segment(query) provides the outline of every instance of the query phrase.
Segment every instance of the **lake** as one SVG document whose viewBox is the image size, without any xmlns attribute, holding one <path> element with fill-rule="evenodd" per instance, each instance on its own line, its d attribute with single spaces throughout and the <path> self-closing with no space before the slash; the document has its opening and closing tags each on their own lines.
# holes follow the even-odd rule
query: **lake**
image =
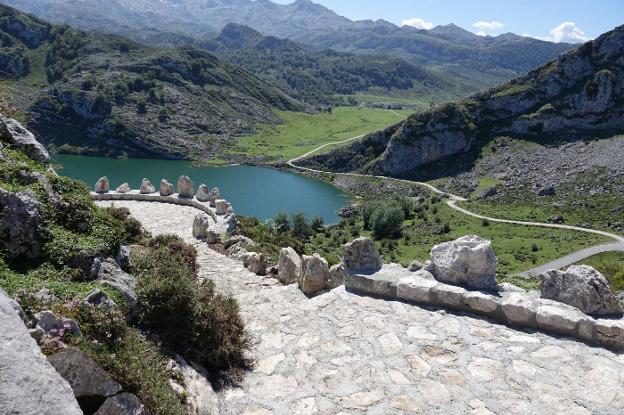
<svg viewBox="0 0 624 415">
<path fill-rule="evenodd" d="M 139 189 L 142 178 L 148 178 L 158 189 L 161 179 L 166 179 L 176 185 L 179 175 L 188 175 L 193 181 L 196 189 L 201 183 L 220 189 L 222 197 L 231 202 L 236 212 L 245 216 L 253 216 L 263 220 L 271 219 L 279 212 L 293 213 L 302 212 L 309 218 L 319 215 L 329 224 L 337 223 L 340 219 L 336 214 L 337 210 L 350 203 L 349 195 L 322 181 L 297 174 L 266 168 L 246 166 L 210 167 L 193 167 L 190 161 L 152 160 L 146 159 L 114 159 L 95 157 L 67 155 L 56 155 L 53 162 L 63 166 L 57 169 L 59 174 L 85 182 L 92 188 L 100 177 L 108 176 L 112 189 L 127 181 L 132 189 Z"/>
</svg>

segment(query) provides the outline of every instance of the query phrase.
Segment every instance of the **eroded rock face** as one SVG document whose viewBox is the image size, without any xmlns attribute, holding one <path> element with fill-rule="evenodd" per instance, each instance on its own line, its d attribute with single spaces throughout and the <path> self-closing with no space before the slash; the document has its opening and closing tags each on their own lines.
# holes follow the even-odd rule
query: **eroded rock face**
<svg viewBox="0 0 624 415">
<path fill-rule="evenodd" d="M 466 236 L 453 241 L 435 245 L 431 252 L 431 259 L 434 269 L 433 273 L 436 279 L 442 282 L 457 285 L 464 285 L 472 288 L 496 290 L 496 269 L 498 262 L 495 254 L 491 247 L 491 242 L 476 236 Z"/>
<path fill-rule="evenodd" d="M 372 240 L 368 238 L 359 238 L 346 244 L 343 251 L 343 262 L 346 269 L 353 272 L 372 273 L 380 270 L 382 266 L 382 260 Z"/>
<path fill-rule="evenodd" d="M 576 307 L 587 314 L 598 316 L 623 316 L 624 312 L 621 304 L 611 290 L 605 277 L 591 266 L 582 265 L 580 266 L 570 266 L 566 271 L 552 270 L 540 275 L 540 291 L 543 298 L 554 300 Z"/>
<path fill-rule="evenodd" d="M 192 233 L 194 238 L 203 239 L 207 238 L 209 229 L 211 222 L 210 216 L 204 213 L 196 215 L 193 224 L 193 229 Z"/>
<path fill-rule="evenodd" d="M 178 193 L 180 197 L 193 198 L 194 196 L 194 186 L 192 180 L 187 176 L 179 176 L 177 184 Z"/>
<path fill-rule="evenodd" d="M 281 283 L 287 285 L 298 281 L 301 274 L 301 270 L 302 262 L 300 257 L 294 249 L 290 247 L 286 248 L 282 248 L 280 252 L 278 268 L 279 268 L 278 278 Z"/>
<path fill-rule="evenodd" d="M 96 183 L 94 187 L 94 191 L 97 193 L 101 194 L 108 193 L 110 190 L 110 183 L 109 179 L 105 176 L 99 179 Z"/>
<path fill-rule="evenodd" d="M 116 192 L 121 193 L 128 193 L 132 190 L 131 189 L 128 183 L 124 183 L 117 187 Z"/>
<path fill-rule="evenodd" d="M 143 178 L 141 184 L 140 189 L 140 193 L 143 194 L 150 194 L 155 193 L 156 190 L 154 185 L 151 182 L 151 181 L 146 178 Z"/>
<path fill-rule="evenodd" d="M 306 294 L 314 294 L 327 288 L 328 288 L 329 274 L 329 267 L 327 261 L 318 254 L 315 254 L 311 256 L 304 255 L 302 259 L 302 266 L 301 275 L 298 282 L 301 290 Z"/>
<path fill-rule="evenodd" d="M 33 338 L 32 338 L 23 322 L 14 310 L 4 291 L 0 290 L 0 369 L 0 412 L 8 414 L 67 415 L 83 415 L 69 385 L 48 362 Z"/>
<path fill-rule="evenodd" d="M 174 185 L 167 181 L 168 180 L 162 179 L 160 185 L 160 195 L 163 196 L 170 196 L 175 193 L 174 192 Z"/>
<path fill-rule="evenodd" d="M 2 244 L 2 250 L 11 258 L 24 257 L 33 259 L 38 257 L 41 253 L 41 246 L 38 233 L 40 223 L 41 223 L 40 205 L 34 193 L 29 190 L 17 193 L 12 193 L 0 188 L 0 210 L 1 214 L 0 227 L 0 241 Z"/>
<path fill-rule="evenodd" d="M 8 119 L 0 115 L 0 139 L 11 144 L 14 147 L 22 151 L 32 159 L 45 164 L 48 164 L 50 159 L 49 154 L 43 145 L 36 140 L 34 135 L 17 121 L 13 119 Z"/>
<path fill-rule="evenodd" d="M 208 202 L 210 199 L 210 190 L 205 184 L 201 184 L 198 189 L 196 196 L 197 200 L 201 202 Z"/>
<path fill-rule="evenodd" d="M 122 389 L 121 385 L 115 381 L 94 361 L 83 352 L 76 349 L 72 349 L 48 356 L 48 360 L 57 371 L 71 386 L 75 396 L 83 410 L 87 413 L 92 413 L 100 407 L 106 399 L 119 393 Z"/>
</svg>

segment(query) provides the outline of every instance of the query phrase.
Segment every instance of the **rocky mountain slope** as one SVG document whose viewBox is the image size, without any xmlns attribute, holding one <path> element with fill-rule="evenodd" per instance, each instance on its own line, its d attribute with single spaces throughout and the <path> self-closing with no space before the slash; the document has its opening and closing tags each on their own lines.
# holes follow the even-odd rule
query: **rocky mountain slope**
<svg viewBox="0 0 624 415">
<path fill-rule="evenodd" d="M 4 45 L 0 50 L 0 62 L 7 62 L 5 73 L 1 75 L 19 92 L 25 92 L 29 84 L 37 87 L 23 104 L 29 116 L 29 125 L 45 142 L 72 151 L 100 154 L 139 156 L 182 157 L 192 155 L 211 155 L 221 142 L 254 132 L 257 123 L 280 123 L 273 110 L 304 110 L 304 105 L 241 68 L 222 62 L 213 55 L 193 48 L 161 49 L 145 47 L 122 37 L 81 31 L 50 24 L 5 6 L 0 6 L 0 34 Z"/>
<path fill-rule="evenodd" d="M 624 25 L 613 30 L 512 81 L 459 102 L 444 105 L 412 115 L 405 121 L 387 129 L 370 135 L 351 145 L 328 154 L 314 157 L 309 164 L 320 165 L 339 171 L 355 170 L 394 176 L 433 177 L 441 176 L 453 168 L 469 167 L 485 142 L 497 136 L 521 137 L 535 141 L 551 143 L 618 134 L 624 129 Z"/>
<path fill-rule="evenodd" d="M 141 40 L 162 33 L 175 33 L 201 40 L 210 38 L 230 23 L 246 25 L 265 34 L 289 39 L 318 48 L 330 48 L 338 51 L 401 57 L 413 63 L 427 65 L 472 86 L 472 91 L 508 80 L 559 55 L 573 46 L 568 44 L 558 44 L 510 34 L 493 37 L 478 36 L 454 25 L 440 26 L 428 31 L 405 26 L 399 27 L 386 21 L 352 21 L 308 0 L 299 0 L 285 5 L 266 0 L 186 0 L 153 2 L 149 0 L 117 0 L 105 3 L 95 0 L 76 1 L 72 0 L 2 0 L 2 2 L 52 21 L 67 23 L 80 27 L 124 34 Z"/>
</svg>

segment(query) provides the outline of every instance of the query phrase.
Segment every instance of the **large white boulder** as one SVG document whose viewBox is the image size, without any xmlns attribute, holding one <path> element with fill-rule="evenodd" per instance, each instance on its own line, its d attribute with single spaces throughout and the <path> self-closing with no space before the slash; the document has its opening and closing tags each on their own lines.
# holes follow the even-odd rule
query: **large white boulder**
<svg viewBox="0 0 624 415">
<path fill-rule="evenodd" d="M 171 183 L 164 179 L 162 179 L 160 185 L 160 195 L 163 196 L 170 196 L 175 193 L 174 192 L 174 187 Z"/>
<path fill-rule="evenodd" d="M 143 178 L 141 184 L 140 189 L 140 193 L 143 194 L 150 194 L 155 193 L 156 190 L 154 185 L 151 182 L 151 181 L 146 178 Z"/>
<path fill-rule="evenodd" d="M 215 201 L 216 209 L 216 214 L 219 215 L 226 215 L 230 206 L 226 200 L 222 199 L 219 199 Z"/>
<path fill-rule="evenodd" d="M 327 261 L 316 253 L 311 256 L 304 255 L 302 259 L 302 268 L 301 275 L 298 282 L 300 289 L 306 294 L 314 294 L 327 288 L 328 288 L 329 274 L 329 266 Z"/>
<path fill-rule="evenodd" d="M 201 202 L 208 202 L 210 199 L 210 189 L 205 184 L 201 184 L 198 189 L 197 193 L 196 194 L 196 199 Z"/>
<path fill-rule="evenodd" d="M 382 267 L 382 261 L 378 251 L 371 239 L 362 237 L 346 244 L 343 251 L 343 261 L 345 268 L 351 272 L 362 273 L 373 273 L 379 271 Z"/>
<path fill-rule="evenodd" d="M 556 270 L 551 270 L 539 275 L 541 297 L 564 303 L 576 307 L 587 314 L 598 316 L 622 316 L 624 312 L 621 304 L 611 290 L 605 277 L 593 267 L 584 265 L 576 266 L 572 265 L 566 271 Z"/>
<path fill-rule="evenodd" d="M 178 178 L 177 187 L 179 196 L 185 198 L 194 198 L 194 186 L 192 180 L 187 176 L 181 176 Z"/>
<path fill-rule="evenodd" d="M 194 238 L 200 239 L 204 239 L 208 237 L 208 233 L 211 221 L 211 219 L 209 215 L 205 213 L 201 213 L 196 215 L 194 219 L 192 233 Z"/>
<path fill-rule="evenodd" d="M 465 236 L 454 241 L 444 243 L 434 246 L 431 252 L 431 259 L 433 267 L 433 274 L 437 280 L 454 285 L 462 285 L 479 289 L 496 289 L 496 271 L 498 260 L 491 246 L 491 242 L 473 235 Z"/>
<path fill-rule="evenodd" d="M 301 258 L 293 248 L 290 247 L 281 249 L 279 258 L 278 269 L 279 269 L 278 278 L 281 283 L 288 285 L 297 282 L 301 274 L 302 261 Z"/>
<path fill-rule="evenodd" d="M 329 288 L 333 289 L 343 285 L 348 275 L 348 273 L 344 265 L 345 264 L 340 263 L 335 265 L 330 268 L 329 273 L 329 279 L 328 284 Z"/>
<path fill-rule="evenodd" d="M 99 179 L 95 185 L 94 190 L 96 193 L 101 194 L 108 193 L 110 190 L 110 183 L 109 179 L 105 176 Z"/>
</svg>

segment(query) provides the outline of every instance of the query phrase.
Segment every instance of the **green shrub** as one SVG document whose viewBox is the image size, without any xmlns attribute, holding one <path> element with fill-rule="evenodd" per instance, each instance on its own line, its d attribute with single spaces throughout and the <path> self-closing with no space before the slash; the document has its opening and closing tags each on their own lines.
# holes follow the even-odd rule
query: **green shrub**
<svg viewBox="0 0 624 415">
<path fill-rule="evenodd" d="M 294 235 L 300 238 L 306 238 L 312 235 L 312 229 L 308 223 L 304 214 L 302 213 L 297 213 L 293 215 L 291 220 L 292 224 L 292 231 Z"/>
<path fill-rule="evenodd" d="M 278 213 L 273 220 L 275 228 L 278 233 L 285 233 L 290 231 L 290 223 L 288 219 L 288 215 L 285 213 Z"/>
<path fill-rule="evenodd" d="M 197 262 L 197 253 L 194 247 L 186 243 L 179 237 L 175 235 L 160 235 L 150 240 L 148 246 L 151 248 L 164 248 L 174 253 L 177 253 L 182 259 L 183 263 L 187 265 L 195 277 L 199 268 Z"/>
<path fill-rule="evenodd" d="M 374 211 L 370 219 L 370 226 L 374 236 L 377 239 L 381 239 L 385 237 L 396 237 L 400 235 L 402 229 L 402 225 L 405 218 L 403 210 L 399 206 L 389 207 L 385 206 L 385 210 L 383 207 Z"/>
<path fill-rule="evenodd" d="M 319 216 L 315 216 L 312 221 L 310 226 L 313 230 L 318 232 L 319 231 L 323 229 L 324 225 L 324 220 L 323 218 Z"/>
</svg>

